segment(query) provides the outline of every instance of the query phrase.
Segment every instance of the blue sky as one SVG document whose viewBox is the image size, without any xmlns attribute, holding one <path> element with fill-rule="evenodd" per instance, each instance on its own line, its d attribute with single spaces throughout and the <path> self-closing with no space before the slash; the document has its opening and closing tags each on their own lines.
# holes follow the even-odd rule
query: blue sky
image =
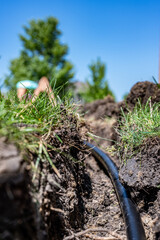
<svg viewBox="0 0 160 240">
<path fill-rule="evenodd" d="M 56 17 L 59 21 L 59 28 L 62 32 L 61 41 L 69 45 L 69 52 L 67 58 L 72 62 L 75 67 L 75 79 L 83 81 L 90 75 L 88 65 L 99 57 L 105 63 L 107 68 L 106 77 L 112 90 L 116 96 L 117 100 L 121 100 L 123 95 L 131 90 L 130 89 L 136 82 L 148 80 L 152 82 L 152 76 L 158 79 L 159 46 L 160 40 L 160 0 L 38 0 L 30 0 L 26 1 L 18 0 L 0 0 L 1 4 L 0 11 L 0 30 L 1 34 L 0 43 L 0 78 L 2 82 L 6 73 L 9 73 L 9 64 L 10 60 L 18 57 L 22 46 L 17 34 L 23 34 L 22 26 L 27 24 L 32 19 L 44 19 L 50 16 Z"/>
</svg>

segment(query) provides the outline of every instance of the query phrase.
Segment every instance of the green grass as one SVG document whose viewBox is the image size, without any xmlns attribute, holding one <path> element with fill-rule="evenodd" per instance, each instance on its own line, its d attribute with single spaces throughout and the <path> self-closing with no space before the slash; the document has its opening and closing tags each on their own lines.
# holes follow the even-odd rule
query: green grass
<svg viewBox="0 0 160 240">
<path fill-rule="evenodd" d="M 76 115 L 76 109 L 74 105 L 70 103 L 70 98 L 65 96 L 62 101 L 59 97 L 57 100 L 57 105 L 53 107 L 53 102 L 50 101 L 48 96 L 46 93 L 40 94 L 33 103 L 31 101 L 22 100 L 21 102 L 17 99 L 16 92 L 12 91 L 6 96 L 0 95 L 0 136 L 6 136 L 8 140 L 16 143 L 22 152 L 30 151 L 37 155 L 37 159 L 35 164 L 32 163 L 32 167 L 37 171 L 39 162 L 42 158 L 47 160 L 50 164 L 55 172 L 60 178 L 60 175 L 58 171 L 55 167 L 47 152 L 48 140 L 51 133 L 57 138 L 60 143 L 63 141 L 54 133 L 54 129 L 62 127 L 62 119 L 66 119 L 66 114 L 69 115 L 69 114 Z"/>
<path fill-rule="evenodd" d="M 147 138 L 154 137 L 160 137 L 160 103 L 155 103 L 152 107 L 151 103 L 150 99 L 149 99 L 146 105 L 142 106 L 139 100 L 133 111 L 129 111 L 128 114 L 124 114 L 122 110 L 123 115 L 123 119 L 120 123 L 120 128 L 118 131 L 121 141 L 119 144 L 119 147 L 122 148 L 122 145 L 125 152 L 129 150 L 135 151 L 133 150 L 140 147 L 139 146 L 145 142 Z"/>
</svg>

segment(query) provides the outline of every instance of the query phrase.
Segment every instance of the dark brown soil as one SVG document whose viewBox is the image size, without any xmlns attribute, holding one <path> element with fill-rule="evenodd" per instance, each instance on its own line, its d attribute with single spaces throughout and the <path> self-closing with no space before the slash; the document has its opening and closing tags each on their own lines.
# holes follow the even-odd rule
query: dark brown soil
<svg viewBox="0 0 160 240">
<path fill-rule="evenodd" d="M 138 190 L 143 190 L 144 188 L 147 192 L 149 188 L 153 188 L 158 189 L 158 185 L 160 188 L 160 138 L 156 137 L 154 138 L 150 138 L 141 146 L 140 151 L 140 152 L 130 159 L 129 158 L 120 170 L 120 175 L 123 180 L 126 184 L 127 181 L 128 186 L 133 187 Z"/>
<path fill-rule="evenodd" d="M 160 193 L 160 138 L 155 138 L 151 138 L 146 141 L 140 148 L 140 152 L 130 159 L 123 165 L 119 172 L 121 181 L 129 188 L 133 198 L 138 206 L 140 211 L 141 211 L 142 215 L 147 214 L 150 216 L 151 220 L 150 221 L 154 223 L 151 227 L 153 232 L 157 235 L 157 238 L 152 239 L 159 239 L 160 233 L 160 224 L 159 226 L 160 218 L 160 197 L 159 199 Z M 128 155 L 134 154 L 128 151 Z"/>
<path fill-rule="evenodd" d="M 98 119 L 104 119 L 106 117 L 112 117 L 117 116 L 118 112 L 119 114 L 119 109 L 117 104 L 114 99 L 110 96 L 107 96 L 106 98 L 99 100 L 93 101 L 95 102 L 89 103 L 84 105 L 83 110 L 82 112 L 84 113 L 86 117 L 92 117 L 97 120 Z"/>
<path fill-rule="evenodd" d="M 38 221 L 39 223 L 39 217 L 35 211 L 36 209 L 29 193 L 28 184 L 30 184 L 29 175 L 28 177 L 28 172 L 25 167 L 26 165 L 23 160 L 16 146 L 7 142 L 5 138 L 0 138 L 0 239 L 9 240 L 26 240 L 30 239 L 37 240 L 40 232 L 39 226 Z"/>
<path fill-rule="evenodd" d="M 156 102 L 160 102 L 160 90 L 159 86 L 153 83 L 146 81 L 142 82 L 139 82 L 134 85 L 131 89 L 129 94 L 128 95 L 126 99 L 126 103 L 129 108 L 132 109 L 135 105 L 136 104 L 138 99 L 139 99 L 143 106 L 144 105 L 147 103 L 147 102 L 150 97 L 151 99 L 152 104 Z"/>
<path fill-rule="evenodd" d="M 114 236 L 122 239 L 126 239 L 124 225 L 119 206 L 111 183 L 109 179 L 97 165 L 93 158 L 86 156 L 86 150 L 84 150 L 84 146 L 75 123 L 73 123 L 73 128 L 69 128 L 64 121 L 63 129 L 56 130 L 56 134 L 60 137 L 63 143 L 59 143 L 55 137 L 51 135 L 49 141 L 60 150 L 58 153 L 54 151 L 49 152 L 50 156 L 58 169 L 60 173 L 61 177 L 60 179 L 56 176 L 51 167 L 47 162 L 41 163 L 41 172 L 43 177 L 39 178 L 39 190 L 37 196 L 39 200 L 40 207 L 47 231 L 48 239 L 54 239 L 58 240 L 63 239 L 87 239 L 88 237 L 92 239 L 103 236 Z M 82 231 L 87 230 L 87 233 Z M 90 231 L 91 228 L 95 230 Z"/>
</svg>

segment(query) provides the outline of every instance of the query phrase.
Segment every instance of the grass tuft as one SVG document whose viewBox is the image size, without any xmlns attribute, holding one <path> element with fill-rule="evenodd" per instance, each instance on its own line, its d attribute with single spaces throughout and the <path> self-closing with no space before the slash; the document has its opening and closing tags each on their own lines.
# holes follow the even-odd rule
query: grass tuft
<svg viewBox="0 0 160 240">
<path fill-rule="evenodd" d="M 61 100 L 58 96 L 56 106 L 53 107 L 53 102 L 50 101 L 48 95 L 45 93 L 40 94 L 32 104 L 32 100 L 28 100 L 24 99 L 20 102 L 16 96 L 16 92 L 12 91 L 13 92 L 9 92 L 7 96 L 0 95 L 0 136 L 6 136 L 8 140 L 12 141 L 17 144 L 21 151 L 25 152 L 28 150 L 38 156 L 35 163 L 36 164 L 32 163 L 32 168 L 36 171 L 32 178 L 35 178 L 35 175 L 38 170 L 38 167 L 40 160 L 44 159 L 49 162 L 57 176 L 60 178 L 60 174 L 55 166 L 52 161 L 47 151 L 47 147 L 49 143 L 49 136 L 52 134 L 57 138 L 60 143 L 64 143 L 54 131 L 55 129 L 64 127 L 63 126 L 62 120 L 66 118 L 66 115 L 72 114 L 72 115 L 76 116 L 76 110 L 74 105 L 70 103 L 70 99 L 66 96 Z"/>
<path fill-rule="evenodd" d="M 126 115 L 122 110 L 123 117 L 122 121 L 120 123 L 120 128 L 117 130 L 121 140 L 120 141 L 119 146 L 122 150 L 122 145 L 125 152 L 129 151 L 127 150 L 133 151 L 143 143 L 144 143 L 146 139 L 152 137 L 156 137 L 156 136 L 160 137 L 160 103 L 156 103 L 153 105 L 151 105 L 151 101 L 150 98 L 145 106 L 142 106 L 139 100 L 133 111 L 129 111 Z"/>
</svg>

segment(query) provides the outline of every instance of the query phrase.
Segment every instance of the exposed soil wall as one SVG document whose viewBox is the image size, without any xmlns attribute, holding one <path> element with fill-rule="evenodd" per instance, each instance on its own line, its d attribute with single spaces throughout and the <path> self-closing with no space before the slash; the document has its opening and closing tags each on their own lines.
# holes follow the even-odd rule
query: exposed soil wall
<svg viewBox="0 0 160 240">
<path fill-rule="evenodd" d="M 48 149 L 48 153 L 59 172 L 60 178 L 56 175 L 48 161 L 40 161 L 39 169 L 39 173 L 33 183 L 31 183 L 32 175 L 31 169 L 28 164 L 24 164 L 24 161 L 17 147 L 6 140 L 1 141 L 0 148 L 1 171 L 0 176 L 1 181 L 0 190 L 4 201 L 0 201 L 0 207 L 2 214 L 0 221 L 0 239 L 10 240 L 33 239 L 42 240 L 47 239 L 51 240 L 72 239 L 91 239 L 103 237 L 113 237 L 125 240 L 125 228 L 119 206 L 111 183 L 104 173 L 85 149 L 83 143 L 81 135 L 79 133 L 80 127 L 76 119 L 71 116 L 62 118 L 62 124 L 63 128 L 60 127 L 51 132 L 48 137 L 47 142 L 54 147 L 55 150 Z M 29 161 L 36 161 L 37 158 L 34 153 L 30 152 L 26 155 Z M 6 176 L 11 169 L 11 174 Z"/>
<path fill-rule="evenodd" d="M 35 210 L 36 210 L 29 192 L 28 186 L 30 183 L 30 179 L 28 175 L 28 171 L 26 169 L 26 165 L 23 160 L 16 146 L 12 144 L 7 142 L 6 138 L 0 138 L 0 239 L 8 240 L 12 239 L 22 240 L 26 240 L 30 239 L 37 240 L 39 232 L 37 221 L 36 214 Z"/>
<path fill-rule="evenodd" d="M 111 182 L 97 165 L 94 159 L 88 156 L 80 136 L 75 119 L 70 119 L 73 128 L 69 128 L 65 121 L 63 124 L 63 129 L 56 130 L 56 135 L 62 140 L 61 144 L 51 133 L 49 142 L 59 150 L 57 151 L 49 151 L 49 154 L 59 171 L 61 178 L 56 176 L 48 162 L 41 162 L 41 173 L 39 177 L 39 188 L 37 193 L 41 193 L 36 197 L 41 200 L 39 202 L 41 211 L 47 231 L 47 239 L 54 239 L 58 240 L 65 239 L 87 239 L 87 233 L 90 238 L 105 236 L 120 237 L 125 240 L 125 230 L 123 221 L 120 210 Z M 91 228 L 97 229 L 97 231 L 90 231 Z M 85 230 L 89 232 L 82 232 Z"/>
<path fill-rule="evenodd" d="M 77 150 L 76 146 L 70 147 L 70 143 L 72 146 L 72 136 L 75 140 L 75 130 L 72 134 L 69 129 L 57 130 L 57 135 L 63 139 L 65 154 L 71 154 L 67 157 L 56 152 L 49 153 L 54 156 L 54 160 L 59 170 L 61 175 L 60 179 L 56 176 L 51 167 L 47 162 L 41 162 L 41 171 L 35 187 L 31 186 L 30 175 L 23 164 L 25 164 L 17 149 L 14 145 L 7 142 L 1 142 L 1 159 L 6 161 L 4 166 L 7 166 L 7 161 L 13 160 L 13 165 L 17 165 L 16 169 L 10 167 L 11 173 L 6 179 L 7 168 L 3 167 L 3 171 L 1 173 L 1 177 L 4 181 L 4 187 L 1 181 L 1 191 L 2 195 L 1 208 L 1 239 L 63 239 L 69 235 L 69 239 L 73 239 L 79 233 L 78 239 L 83 239 L 104 236 L 113 236 L 121 239 L 125 239 L 125 233 L 123 220 L 121 214 L 112 185 L 103 172 L 91 157 L 87 157 L 88 161 L 84 165 L 83 151 Z M 79 162 L 74 162 L 71 156 L 76 158 Z M 52 137 L 52 141 L 56 144 L 56 138 Z M 94 231 L 88 231 L 91 227 Z M 82 232 L 85 228 L 88 232 Z M 34 205 L 35 199 L 38 204 Z M 41 220 L 39 212 L 41 213 L 42 218 Z M 80 141 L 78 147 L 82 144 Z M 65 146 L 65 139 L 66 137 L 66 145 Z M 60 147 L 57 141 L 58 146 Z"/>
<path fill-rule="evenodd" d="M 160 138 L 155 138 L 151 138 L 146 141 L 141 147 L 139 153 L 133 155 L 133 153 L 128 151 L 128 156 L 133 156 L 127 160 L 125 164 L 123 164 L 119 172 L 122 183 L 130 190 L 132 197 L 138 206 L 141 213 L 144 218 L 144 221 L 150 223 L 145 226 L 154 233 L 151 234 L 149 239 L 160 239 L 160 223 L 159 225 L 160 219 Z"/>
</svg>

